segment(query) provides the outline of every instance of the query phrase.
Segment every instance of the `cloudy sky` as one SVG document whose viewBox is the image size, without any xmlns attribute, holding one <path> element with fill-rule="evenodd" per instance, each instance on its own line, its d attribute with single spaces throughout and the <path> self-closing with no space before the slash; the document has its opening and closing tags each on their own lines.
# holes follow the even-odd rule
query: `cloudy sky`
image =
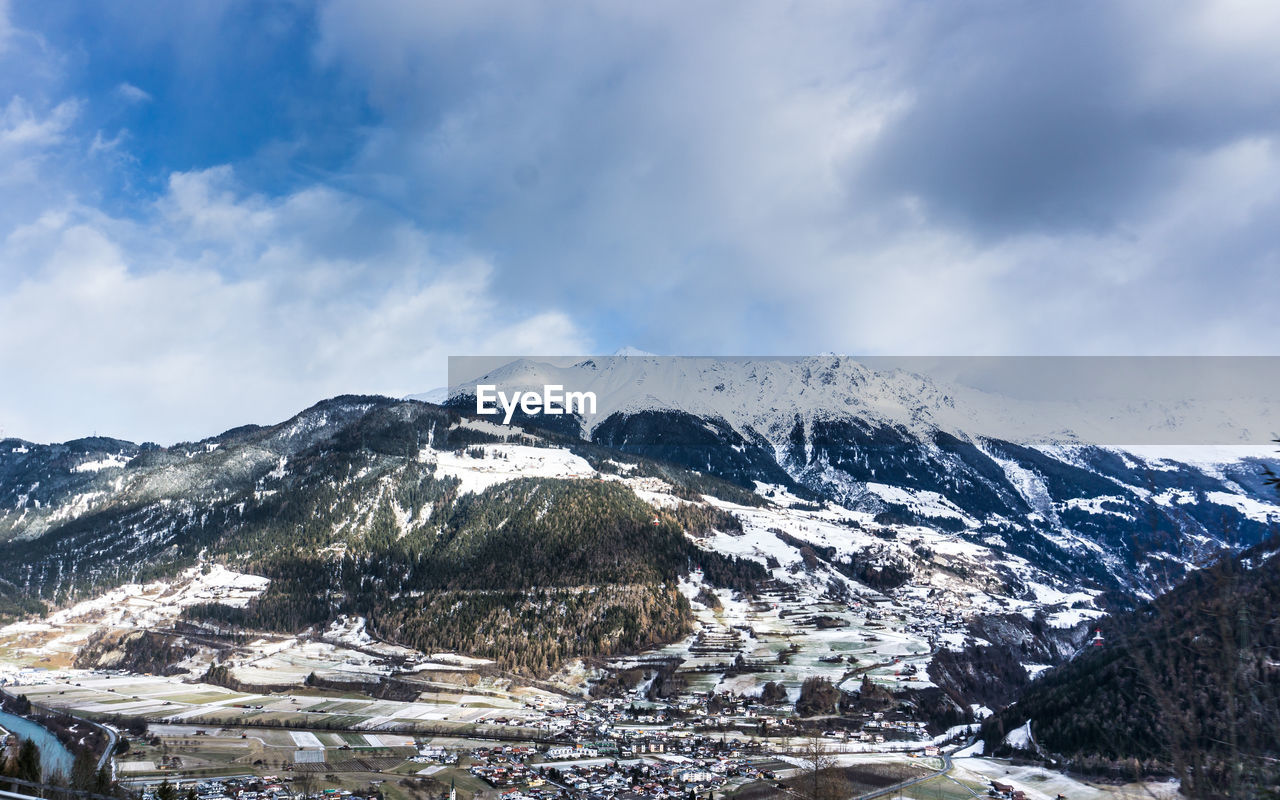
<svg viewBox="0 0 1280 800">
<path fill-rule="evenodd" d="M 343 392 L 412 393 L 443 384 L 448 354 L 610 352 L 626 344 L 665 354 L 1276 354 L 1280 346 L 1280 4 L 1264 0 L 1108 2 L 607 2 L 326 0 L 318 2 L 0 0 L 0 427 L 5 435 L 47 442 L 96 433 L 165 442 L 204 436 L 240 423 L 277 421 L 318 399 Z"/>
</svg>

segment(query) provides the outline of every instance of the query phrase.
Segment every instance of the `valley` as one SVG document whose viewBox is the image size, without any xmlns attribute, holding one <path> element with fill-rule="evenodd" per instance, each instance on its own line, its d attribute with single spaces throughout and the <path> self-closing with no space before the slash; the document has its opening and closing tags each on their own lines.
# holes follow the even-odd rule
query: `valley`
<svg viewBox="0 0 1280 800">
<path fill-rule="evenodd" d="M 894 692 L 928 689 L 929 638 L 884 623 L 874 607 L 765 593 L 751 603 L 724 597 L 719 609 L 695 602 L 698 631 L 679 643 L 591 666 L 578 663 L 533 686 L 485 671 L 486 662 L 445 654 L 415 654 L 407 671 L 424 680 L 423 692 L 411 701 L 384 700 L 353 691 L 308 687 L 307 674 L 365 676 L 395 669 L 391 662 L 332 645 L 302 661 L 286 655 L 298 641 L 255 641 L 244 647 L 244 665 L 295 685 L 257 694 L 203 682 L 197 675 L 142 675 L 115 670 L 39 666 L 50 643 L 63 648 L 75 620 L 58 621 L 45 631 L 3 630 L 4 690 L 26 696 L 34 703 L 141 732 L 114 765 L 125 785 L 153 786 L 162 779 L 212 784 L 249 775 L 284 776 L 296 786 L 302 775 L 313 775 L 313 785 L 362 792 L 375 780 L 387 796 L 413 797 L 445 780 L 481 794 L 516 788 L 538 798 L 540 771 L 583 775 L 582 792 L 617 775 L 629 779 L 638 763 L 669 781 L 678 797 L 690 788 L 753 792 L 765 775 L 804 777 L 806 755 L 818 741 L 822 758 L 849 768 L 888 769 L 891 775 L 925 774 L 942 765 L 936 754 L 952 753 L 970 744 L 972 727 L 956 726 L 940 731 L 894 703 L 797 720 L 794 707 L 805 681 L 819 676 L 856 690 L 863 679 Z M 1003 775 L 999 762 L 965 757 L 966 766 L 936 780 L 982 793 L 985 773 Z M 591 685 L 608 675 L 640 672 L 639 683 L 612 696 L 592 696 Z M 1054 786 L 1072 785 L 1078 797 L 1111 797 L 1111 790 L 1058 778 Z M 523 764 L 522 779 L 508 782 L 485 766 Z M 786 690 L 768 705 L 758 699 L 769 680 Z M 845 623 L 821 630 L 810 621 L 815 613 Z M 934 797 L 932 785 L 924 782 L 902 796 Z M 653 691 L 664 673 L 670 675 L 662 692 Z M 437 669 L 455 667 L 447 681 Z"/>
<path fill-rule="evenodd" d="M 974 615 L 1008 613 L 1027 619 L 1039 615 L 1081 640 L 1088 620 L 1101 615 L 1092 593 L 1054 590 L 1050 578 L 1015 558 L 993 566 L 991 550 L 922 526 L 879 537 L 870 516 L 829 504 L 818 508 L 780 487 L 761 486 L 769 505 L 744 505 L 709 497 L 691 502 L 660 478 L 596 472 L 586 461 L 563 450 L 486 443 L 459 457 L 442 453 L 436 468 L 471 494 L 530 477 L 618 482 L 659 512 L 702 503 L 740 521 L 740 530 L 691 533 L 696 546 L 761 564 L 769 578 L 749 592 L 712 586 L 701 568 L 691 569 L 677 585 L 691 613 L 691 631 L 677 641 L 628 655 L 572 661 L 535 681 L 502 669 L 492 660 L 451 653 L 427 653 L 380 641 L 369 633 L 364 618 L 343 616 L 295 635 L 262 632 L 233 636 L 187 617 L 188 610 L 211 603 L 241 609 L 263 597 L 271 580 L 233 571 L 219 562 L 198 564 L 167 580 L 123 586 L 38 619 L 0 627 L 0 682 L 39 705 L 143 730 L 126 756 L 115 759 L 118 777 L 130 785 L 147 786 L 164 779 L 208 782 L 239 775 L 327 775 L 347 791 L 366 790 L 370 781 L 405 781 L 404 796 L 418 796 L 417 779 L 448 777 L 482 793 L 512 786 L 419 755 L 425 751 L 471 764 L 488 763 L 472 753 L 498 746 L 528 749 L 530 765 L 565 767 L 548 753 L 583 753 L 593 781 L 640 762 L 668 769 L 694 756 L 699 779 L 675 784 L 754 792 L 762 773 L 803 776 L 804 750 L 816 736 L 826 757 L 853 768 L 867 764 L 907 770 L 968 745 L 986 707 L 956 708 L 928 676 L 938 649 L 978 643 L 968 625 Z M 831 564 L 858 556 L 889 564 L 915 564 L 906 583 L 879 591 L 848 577 Z M 144 632 L 163 636 L 180 660 L 150 663 L 153 675 L 119 668 L 130 656 L 130 636 Z M 816 679 L 830 682 L 840 696 L 859 697 L 874 686 L 861 706 L 834 702 L 805 719 L 795 716 L 805 683 Z M 368 684 L 391 679 L 413 691 L 411 700 L 374 697 Z M 1003 588 L 1009 575 L 1034 588 L 1023 598 L 1009 597 Z M 970 776 L 966 786 L 981 792 L 984 781 Z M 1089 789 L 1088 797 L 1108 797 L 1105 789 Z M 103 645 L 103 630 L 122 636 Z M 208 682 L 216 665 L 221 684 Z"/>
<path fill-rule="evenodd" d="M 1110 797 L 1169 790 L 1170 764 L 1158 756 L 1126 773 L 1124 754 L 1091 757 L 1105 784 L 1040 751 L 1033 730 L 1055 727 L 1017 716 L 1020 702 L 1109 647 L 1131 617 L 1172 584 L 1260 546 L 1280 513 L 1254 450 L 1132 452 L 1093 445 L 1023 445 L 931 429 L 919 414 L 909 426 L 812 413 L 792 432 L 759 416 L 749 423 L 652 408 L 583 425 L 576 433 L 474 419 L 453 407 L 372 397 L 328 399 L 278 425 L 241 427 L 206 440 L 160 448 L 100 438 L 56 445 L 0 442 L 0 689 L 45 711 L 110 725 L 129 745 L 111 760 L 118 781 L 148 793 L 165 780 L 193 786 L 201 798 L 343 794 L 409 800 L 455 791 L 469 799 L 682 797 L 705 791 L 756 798 L 790 795 L 836 800 L 891 789 L 903 797 L 975 796 L 1007 781 L 1028 797 Z"/>
</svg>

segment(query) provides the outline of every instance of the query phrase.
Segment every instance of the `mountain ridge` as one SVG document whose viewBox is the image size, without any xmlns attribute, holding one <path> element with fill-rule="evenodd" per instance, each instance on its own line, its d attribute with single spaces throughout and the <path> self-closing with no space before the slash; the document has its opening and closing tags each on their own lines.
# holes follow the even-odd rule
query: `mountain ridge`
<svg viewBox="0 0 1280 800">
<path fill-rule="evenodd" d="M 1026 688 L 1015 704 L 988 720 L 981 731 L 988 751 L 997 754 L 1028 747 L 1077 771 L 1127 780 L 1146 775 L 1173 775 L 1181 781 L 1183 793 L 1198 797 L 1252 797 L 1265 788 L 1275 791 L 1280 775 L 1274 755 L 1280 736 L 1280 564 L 1280 535 L 1191 575 L 1185 583 L 1132 611 L 1100 621 L 1100 639 L 1075 659 L 1047 672 Z M 1033 741 L 1013 733 L 1021 728 L 1035 733 Z"/>
<path fill-rule="evenodd" d="M 1011 416 L 1033 417 L 1047 406 L 1004 399 L 899 370 L 875 370 L 844 356 L 799 359 L 680 359 L 660 357 L 593 357 L 564 365 L 521 359 L 452 388 L 452 407 L 467 410 L 470 390 L 481 380 L 514 390 L 551 383 L 600 394 L 596 415 L 555 418 L 555 429 L 607 446 L 707 472 L 749 487 L 763 482 L 906 522 L 965 532 L 976 540 L 1001 540 L 1019 554 L 1074 578 L 1092 580 L 1109 591 L 1149 596 L 1176 584 L 1189 570 L 1261 540 L 1280 517 L 1280 508 L 1261 482 L 1264 471 L 1276 463 L 1271 445 L 1097 445 L 1073 435 L 1023 441 L 975 433 L 974 419 L 989 413 L 996 421 L 988 426 L 1014 433 L 1046 427 L 1041 423 L 1010 424 Z M 1167 429 L 1196 410 L 1148 404 L 1124 408 L 1130 429 Z M 1213 413 L 1210 428 L 1238 436 L 1248 432 L 1224 426 L 1226 409 L 1202 404 Z M 1087 419 L 1089 409 L 1072 408 L 1070 417 Z M 523 418 L 527 424 L 544 424 L 551 418 Z"/>
</svg>

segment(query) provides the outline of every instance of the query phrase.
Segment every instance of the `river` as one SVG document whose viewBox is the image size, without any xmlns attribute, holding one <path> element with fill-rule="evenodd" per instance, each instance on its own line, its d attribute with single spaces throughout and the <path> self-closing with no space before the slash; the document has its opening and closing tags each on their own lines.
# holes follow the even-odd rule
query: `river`
<svg viewBox="0 0 1280 800">
<path fill-rule="evenodd" d="M 0 727 L 16 735 L 21 739 L 32 739 L 41 750 L 43 779 L 47 781 L 49 777 L 55 773 L 59 773 L 64 777 L 69 779 L 73 760 L 72 754 L 54 735 L 41 726 L 29 720 L 0 710 Z"/>
</svg>

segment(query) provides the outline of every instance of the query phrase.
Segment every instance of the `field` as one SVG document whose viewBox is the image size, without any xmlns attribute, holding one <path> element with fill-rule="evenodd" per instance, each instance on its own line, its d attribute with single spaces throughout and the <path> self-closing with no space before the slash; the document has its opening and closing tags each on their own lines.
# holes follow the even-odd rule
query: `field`
<svg viewBox="0 0 1280 800">
<path fill-rule="evenodd" d="M 694 608 L 699 628 L 692 637 L 637 657 L 614 659 L 611 663 L 617 669 L 648 664 L 660 659 L 677 659 L 689 691 L 712 691 L 756 695 L 768 680 L 784 683 L 793 702 L 805 678 L 821 675 L 848 690 L 856 689 L 864 674 L 874 681 L 894 689 L 930 687 L 926 669 L 933 652 L 927 635 L 907 630 L 908 611 L 885 600 L 841 602 L 827 601 L 808 593 L 767 593 L 752 601 L 723 590 L 713 590 L 721 607 L 712 608 L 695 599 L 702 587 L 695 577 L 681 586 Z M 751 668 L 748 672 L 730 669 L 739 654 Z M 828 628 L 810 622 L 818 616 Z"/>
<path fill-rule="evenodd" d="M 969 786 L 988 787 L 992 779 L 1011 784 L 1026 792 L 1028 800 L 1054 800 L 1060 793 L 1073 800 L 1118 800 L 1122 798 L 1146 798 L 1150 800 L 1172 800 L 1178 796 L 1176 785 L 1168 783 L 1149 783 L 1114 786 L 1088 783 L 1063 774 L 1032 766 L 1020 766 L 986 758 L 956 758 L 951 777 Z M 921 798 L 933 797 L 925 793 Z"/>
<path fill-rule="evenodd" d="M 894 690 L 929 688 L 928 665 L 939 646 L 962 646 L 967 636 L 966 614 L 995 602 L 985 589 L 982 563 L 968 564 L 974 578 L 963 582 L 942 568 L 888 596 L 833 570 L 814 572 L 804 564 L 810 546 L 845 554 L 871 537 L 841 509 L 733 506 L 743 530 L 694 537 L 699 545 L 765 564 L 771 577 L 754 597 L 714 588 L 697 569 L 679 583 L 696 617 L 695 632 L 677 643 L 604 661 L 572 662 L 544 681 L 520 681 L 484 660 L 451 653 L 422 653 L 372 639 L 360 617 L 340 617 L 327 626 L 293 635 L 256 633 L 232 644 L 176 627 L 184 607 L 196 602 L 247 603 L 266 586 L 262 579 L 224 571 L 192 572 L 174 585 L 131 586 L 40 620 L 0 628 L 0 681 L 37 703 L 100 719 L 135 718 L 150 723 L 147 736 L 135 738 L 119 769 L 133 782 L 173 775 L 305 774 L 350 788 L 391 775 L 385 794 L 393 800 L 411 800 L 449 775 L 465 792 L 476 786 L 466 771 L 407 762 L 416 745 L 431 743 L 462 751 L 494 742 L 546 743 L 573 721 L 579 738 L 652 729 L 678 737 L 715 721 L 674 719 L 716 715 L 705 693 L 756 696 L 768 681 L 780 683 L 794 703 L 805 680 L 818 675 L 851 692 L 865 679 Z M 867 741 L 823 739 L 840 756 L 849 784 L 865 789 L 886 785 L 884 772 L 924 770 L 924 762 L 905 756 L 931 742 L 919 719 L 874 720 L 863 711 Z M 169 677 L 106 668 L 73 668 L 71 656 L 102 627 L 123 631 L 146 629 L 195 643 Z M 903 790 L 906 797 L 973 797 L 1003 768 L 980 759 L 967 759 L 950 774 Z M 893 551 L 923 546 L 946 557 L 970 558 L 978 548 L 944 533 L 908 531 L 892 541 L 870 542 Z M 626 708 L 646 709 L 646 688 L 675 664 L 673 720 L 637 719 Z M 590 679 L 627 671 L 630 696 L 582 708 Z M 1026 774 L 1027 792 L 1067 789 L 1070 797 L 1111 797 L 1106 791 L 1065 779 Z M 742 703 L 720 741 L 754 737 L 758 708 Z M 680 502 L 661 482 L 616 477 L 661 507 Z M 478 470 L 470 458 L 459 460 L 467 480 L 484 482 L 511 477 L 497 467 Z M 801 742 L 795 735 L 768 740 L 780 759 Z M 1017 612 L 1033 608 L 1029 601 L 1000 601 L 1001 609 Z M 1088 595 L 1054 597 L 1064 603 L 1088 603 Z M 771 719 L 788 715 L 780 705 L 763 710 Z M 546 469 L 577 469 L 580 465 L 547 462 Z M 241 691 L 204 682 L 205 673 Z M 403 697 L 389 701 L 362 693 Z"/>
<path fill-rule="evenodd" d="M 491 687 L 477 686 L 485 695 L 462 692 L 446 695 L 428 695 L 428 702 L 403 702 L 346 696 L 334 697 L 312 691 L 294 693 L 247 694 L 204 683 L 187 683 L 172 677 L 117 675 L 77 670 L 61 670 L 26 674 L 15 686 L 32 701 L 93 717 L 136 716 L 168 724 L 259 726 L 311 729 L 342 729 L 377 730 L 430 729 L 434 724 L 468 726 L 484 725 L 493 718 L 512 719 L 528 712 L 523 699 L 530 693 L 523 689 L 519 696 Z M 540 697 L 548 704 L 563 704 L 563 698 L 544 693 Z"/>
</svg>

